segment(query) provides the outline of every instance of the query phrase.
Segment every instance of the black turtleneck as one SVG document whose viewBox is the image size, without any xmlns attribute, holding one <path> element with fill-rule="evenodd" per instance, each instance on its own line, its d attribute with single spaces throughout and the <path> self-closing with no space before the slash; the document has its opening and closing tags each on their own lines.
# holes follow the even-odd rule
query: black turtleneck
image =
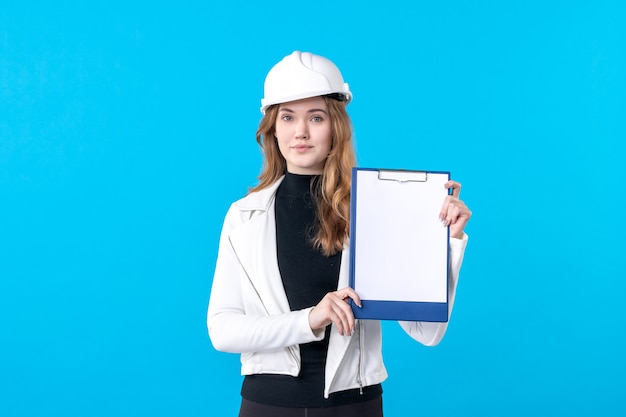
<svg viewBox="0 0 626 417">
<path fill-rule="evenodd" d="M 278 264 L 286 294 L 292 310 L 298 310 L 310 307 L 318 303 L 328 292 L 335 291 L 337 287 L 341 257 L 339 253 L 330 257 L 326 257 L 318 250 L 314 248 L 311 242 L 315 232 L 316 218 L 316 207 L 311 192 L 320 176 L 287 174 L 277 190 L 275 206 L 277 249 Z"/>
<path fill-rule="evenodd" d="M 337 287 L 342 253 L 327 257 L 313 247 L 312 240 L 316 230 L 316 206 L 314 196 L 311 192 L 319 180 L 319 176 L 286 173 L 285 178 L 277 189 L 275 203 L 276 231 L 278 265 L 285 291 L 292 311 L 308 308 L 315 305 L 329 292 L 335 291 Z M 321 341 L 300 345 L 302 365 L 300 374 L 296 378 L 282 375 L 264 374 L 246 376 L 242 388 L 242 396 L 248 400 L 261 403 L 291 407 L 320 407 L 345 404 L 371 399 L 380 394 L 380 386 L 365 388 L 363 396 L 358 389 L 334 394 L 327 399 L 323 398 L 325 366 L 330 326 L 326 330 L 326 337 Z"/>
</svg>

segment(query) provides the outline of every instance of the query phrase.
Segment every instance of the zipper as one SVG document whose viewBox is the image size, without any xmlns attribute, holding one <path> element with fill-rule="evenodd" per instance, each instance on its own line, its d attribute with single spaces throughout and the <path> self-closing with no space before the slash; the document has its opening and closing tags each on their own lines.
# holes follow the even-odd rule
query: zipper
<svg viewBox="0 0 626 417">
<path fill-rule="evenodd" d="M 363 348 L 363 334 L 362 329 L 361 322 L 362 321 L 358 320 L 359 345 L 359 358 L 358 362 L 357 381 L 359 385 L 359 389 L 360 395 L 363 395 L 363 390 L 362 373 L 363 355 L 364 357 Z"/>
</svg>

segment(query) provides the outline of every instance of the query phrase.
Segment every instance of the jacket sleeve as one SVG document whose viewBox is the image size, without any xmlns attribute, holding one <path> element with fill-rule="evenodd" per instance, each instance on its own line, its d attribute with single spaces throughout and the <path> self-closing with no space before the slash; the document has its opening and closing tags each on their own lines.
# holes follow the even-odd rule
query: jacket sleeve
<svg viewBox="0 0 626 417">
<path fill-rule="evenodd" d="M 412 321 L 400 321 L 399 323 L 406 332 L 414 339 L 427 346 L 435 346 L 441 341 L 448 327 L 448 322 L 443 323 Z M 449 292 L 448 317 L 450 318 L 454 302 L 459 273 L 468 239 L 468 237 L 465 233 L 462 239 L 450 238 L 450 257 L 448 290 Z"/>
<path fill-rule="evenodd" d="M 324 330 L 315 332 L 311 330 L 308 319 L 311 308 L 302 310 L 270 315 L 265 309 L 254 288 L 248 280 L 244 269 L 238 260 L 229 239 L 229 232 L 244 221 L 241 212 L 231 206 L 225 220 L 220 239 L 215 271 L 210 295 L 207 318 L 208 333 L 213 346 L 220 351 L 236 353 L 257 352 L 286 347 L 324 339 Z"/>
</svg>

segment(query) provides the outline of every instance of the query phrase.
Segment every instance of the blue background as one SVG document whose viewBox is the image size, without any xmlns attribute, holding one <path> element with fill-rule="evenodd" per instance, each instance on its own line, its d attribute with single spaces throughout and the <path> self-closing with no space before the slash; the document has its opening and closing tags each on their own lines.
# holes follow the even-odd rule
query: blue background
<svg viewBox="0 0 626 417">
<path fill-rule="evenodd" d="M 450 171 L 464 186 L 461 196 L 475 213 L 467 228 L 470 237 L 453 316 L 446 337 L 437 348 L 426 348 L 408 339 L 395 323 L 384 323 L 384 352 L 390 377 L 384 385 L 386 415 L 560 415 L 622 416 L 626 414 L 625 309 L 623 183 L 626 100 L 626 8 L 621 1 L 325 2 L 273 2 L 11 2 L 0 7 L 0 415 L 5 416 L 173 416 L 237 415 L 240 381 L 238 356 L 214 351 L 206 334 L 205 315 L 222 219 L 230 203 L 255 183 L 262 159 L 254 140 L 265 73 L 281 58 L 297 48 L 327 56 L 339 66 L 356 97 L 349 108 L 355 128 L 359 165 Z"/>
</svg>

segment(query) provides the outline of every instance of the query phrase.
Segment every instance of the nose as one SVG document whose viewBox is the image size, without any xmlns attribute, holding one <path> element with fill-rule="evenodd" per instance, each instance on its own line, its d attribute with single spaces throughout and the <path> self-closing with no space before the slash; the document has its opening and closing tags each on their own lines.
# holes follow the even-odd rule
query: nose
<svg viewBox="0 0 626 417">
<path fill-rule="evenodd" d="M 308 139 L 309 135 L 308 134 L 308 126 L 305 120 L 301 120 L 296 124 L 295 137 L 297 139 Z"/>
</svg>

